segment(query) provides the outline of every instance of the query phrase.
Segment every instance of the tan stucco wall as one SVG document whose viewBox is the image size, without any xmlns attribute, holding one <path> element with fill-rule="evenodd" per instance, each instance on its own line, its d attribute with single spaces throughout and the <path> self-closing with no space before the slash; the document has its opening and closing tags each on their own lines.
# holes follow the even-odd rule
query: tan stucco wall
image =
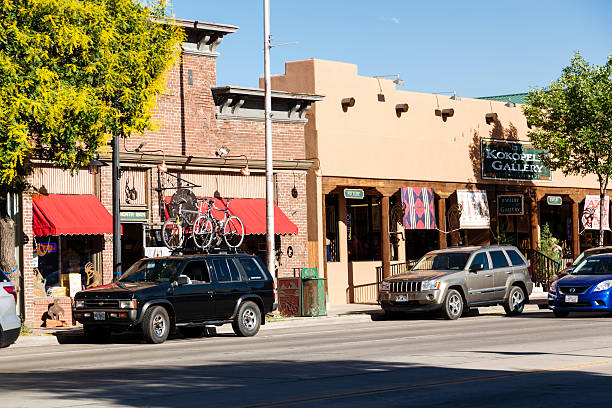
<svg viewBox="0 0 612 408">
<path fill-rule="evenodd" d="M 392 80 L 359 76 L 355 64 L 313 59 L 286 63 L 286 75 L 273 76 L 272 89 L 320 94 L 325 96 L 324 100 L 317 102 L 311 113 L 317 120 L 311 124 L 316 128 L 307 129 L 307 144 L 316 145 L 324 176 L 328 176 L 456 182 L 480 182 L 480 166 L 473 167 L 469 151 L 480 151 L 479 139 L 510 135 L 522 141 L 528 141 L 528 126 L 520 107 L 509 108 L 502 102 L 465 98 L 459 101 L 452 100 L 449 95 L 428 94 L 397 90 Z M 595 178 L 565 177 L 559 172 L 553 172 L 553 182 L 534 182 L 547 187 L 598 187 Z M 454 115 L 445 122 L 433 111 L 453 107 Z M 485 113 L 497 112 L 501 127 L 486 124 Z M 355 105 L 343 113 L 341 99 L 355 97 Z M 398 118 L 394 106 L 404 103 L 409 104 L 409 110 Z M 380 93 L 384 94 L 386 102 L 379 102 L 376 96 Z M 409 87 L 411 78 L 404 78 Z"/>
</svg>

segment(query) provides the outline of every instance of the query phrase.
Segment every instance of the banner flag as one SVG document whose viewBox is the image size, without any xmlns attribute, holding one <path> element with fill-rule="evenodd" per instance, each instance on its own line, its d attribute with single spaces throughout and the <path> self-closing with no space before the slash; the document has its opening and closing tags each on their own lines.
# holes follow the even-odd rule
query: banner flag
<svg viewBox="0 0 612 408">
<path fill-rule="evenodd" d="M 584 209 L 582 217 L 582 222 L 585 229 L 595 230 L 599 230 L 600 226 L 600 195 L 586 195 L 585 200 Z M 603 210 L 603 230 L 610 230 L 609 219 L 609 209 L 610 201 L 609 196 L 605 196 Z"/>
<path fill-rule="evenodd" d="M 433 189 L 429 188 L 407 187 L 402 187 L 401 190 L 402 203 L 404 211 L 403 218 L 403 224 L 405 229 L 436 229 L 436 224 L 434 198 Z"/>
<path fill-rule="evenodd" d="M 488 229 L 490 225 L 490 218 L 487 195 L 486 191 L 482 190 L 457 190 L 457 194 L 458 206 L 461 213 L 460 222 L 460 229 Z"/>
</svg>

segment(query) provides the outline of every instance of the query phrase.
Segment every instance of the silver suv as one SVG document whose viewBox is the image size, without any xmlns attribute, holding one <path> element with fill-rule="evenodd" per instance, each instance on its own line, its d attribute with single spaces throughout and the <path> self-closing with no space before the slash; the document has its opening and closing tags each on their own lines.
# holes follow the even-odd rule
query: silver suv
<svg viewBox="0 0 612 408">
<path fill-rule="evenodd" d="M 498 305 L 503 305 L 507 315 L 517 315 L 523 312 L 524 306 L 529 300 L 533 287 L 530 264 L 515 246 L 488 246 L 484 247 L 456 247 L 432 251 L 428 253 L 408 272 L 386 278 L 380 285 L 378 301 L 386 314 L 397 312 L 419 312 L 439 310 L 444 318 L 455 320 L 471 307 Z"/>
<path fill-rule="evenodd" d="M 7 347 L 16 341 L 20 333 L 21 325 L 21 320 L 16 314 L 16 294 L 15 287 L 13 284 L 1 270 L 0 272 L 0 347 Z"/>
</svg>

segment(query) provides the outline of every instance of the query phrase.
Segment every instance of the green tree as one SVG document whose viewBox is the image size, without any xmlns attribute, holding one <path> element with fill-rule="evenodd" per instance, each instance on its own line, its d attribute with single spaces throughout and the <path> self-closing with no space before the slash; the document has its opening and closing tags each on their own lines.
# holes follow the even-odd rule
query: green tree
<svg viewBox="0 0 612 408">
<path fill-rule="evenodd" d="M 600 214 L 603 213 L 603 203 L 612 169 L 612 53 L 608 57 L 607 62 L 602 66 L 592 65 L 585 61 L 580 54 L 576 53 L 562 73 L 561 77 L 545 88 L 535 88 L 527 96 L 527 103 L 522 109 L 529 123 L 536 126 L 535 130 L 528 134 L 536 147 L 548 150 L 550 154 L 542 159 L 553 170 L 560 170 L 566 175 L 576 175 L 585 176 L 591 174 L 597 175 L 600 189 Z M 600 232 L 599 245 L 603 245 L 603 229 L 600 221 Z"/>
<path fill-rule="evenodd" d="M 88 163 L 96 153 L 105 150 L 113 137 L 127 137 L 151 127 L 151 115 L 155 106 L 156 96 L 164 87 L 164 73 L 179 56 L 182 30 L 164 19 L 165 7 L 164 0 L 156 0 L 148 4 L 135 0 L 1 0 L 0 5 L 0 134 L 0 197 L 5 198 L 8 192 L 20 192 L 27 188 L 26 177 L 32 172 L 32 160 L 42 160 L 64 169 L 73 170 Z M 6 205 L 0 205 L 0 216 L 6 217 Z M 0 259 L 0 269 L 11 268 Z"/>
</svg>

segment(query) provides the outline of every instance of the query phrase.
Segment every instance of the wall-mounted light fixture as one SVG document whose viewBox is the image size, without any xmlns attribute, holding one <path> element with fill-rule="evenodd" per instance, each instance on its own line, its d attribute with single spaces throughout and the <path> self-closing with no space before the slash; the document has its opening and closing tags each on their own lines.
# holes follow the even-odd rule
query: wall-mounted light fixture
<svg viewBox="0 0 612 408">
<path fill-rule="evenodd" d="M 240 155 L 227 155 L 225 154 L 230 150 L 222 145 L 216 157 L 223 158 L 225 162 L 226 159 L 235 158 L 244 158 L 245 162 L 244 166 L 240 169 L 240 173 L 244 176 L 250 176 L 250 170 L 247 156 L 242 154 Z M 226 153 L 222 153 L 225 151 Z"/>
<path fill-rule="evenodd" d="M 355 98 L 351 97 L 347 98 L 343 98 L 341 102 L 341 105 L 344 112 L 348 112 L 347 111 L 349 107 L 353 107 L 355 104 Z"/>
<path fill-rule="evenodd" d="M 497 113 L 491 112 L 493 113 L 486 113 L 485 116 L 485 120 L 488 125 L 489 125 L 494 122 L 498 121 L 498 117 Z"/>
<path fill-rule="evenodd" d="M 398 118 L 401 117 L 402 113 L 406 113 L 409 109 L 409 105 L 406 103 L 402 104 L 396 104 L 395 108 L 396 114 Z"/>
<path fill-rule="evenodd" d="M 506 107 L 512 107 L 510 108 L 516 107 L 516 103 L 511 101 L 510 100 L 509 98 L 508 100 L 505 104 Z"/>
<path fill-rule="evenodd" d="M 93 158 L 87 163 L 88 169 L 90 174 L 97 174 L 99 171 L 100 167 L 107 166 L 108 166 L 108 164 L 99 160 L 98 161 L 98 156 L 96 153 Z"/>
<path fill-rule="evenodd" d="M 168 169 L 165 160 L 165 152 L 161 163 L 159 163 L 157 167 L 160 172 L 165 173 L 169 170 Z"/>
<path fill-rule="evenodd" d="M 222 146 L 218 148 L 219 149 L 215 152 L 215 156 L 218 157 L 222 157 L 228 154 L 230 150 L 226 146 Z"/>
<path fill-rule="evenodd" d="M 450 99 L 453 100 L 457 101 L 461 101 L 461 97 L 457 95 L 455 91 L 454 90 L 452 91 L 448 91 L 436 92 L 432 93 L 436 95 L 447 94 L 451 94 Z"/>
<path fill-rule="evenodd" d="M 450 109 L 436 109 L 435 111 L 435 115 L 437 116 L 441 116 L 443 121 L 446 121 L 448 117 L 450 117 L 454 116 L 454 109 L 452 108 L 448 108 Z"/>
</svg>

